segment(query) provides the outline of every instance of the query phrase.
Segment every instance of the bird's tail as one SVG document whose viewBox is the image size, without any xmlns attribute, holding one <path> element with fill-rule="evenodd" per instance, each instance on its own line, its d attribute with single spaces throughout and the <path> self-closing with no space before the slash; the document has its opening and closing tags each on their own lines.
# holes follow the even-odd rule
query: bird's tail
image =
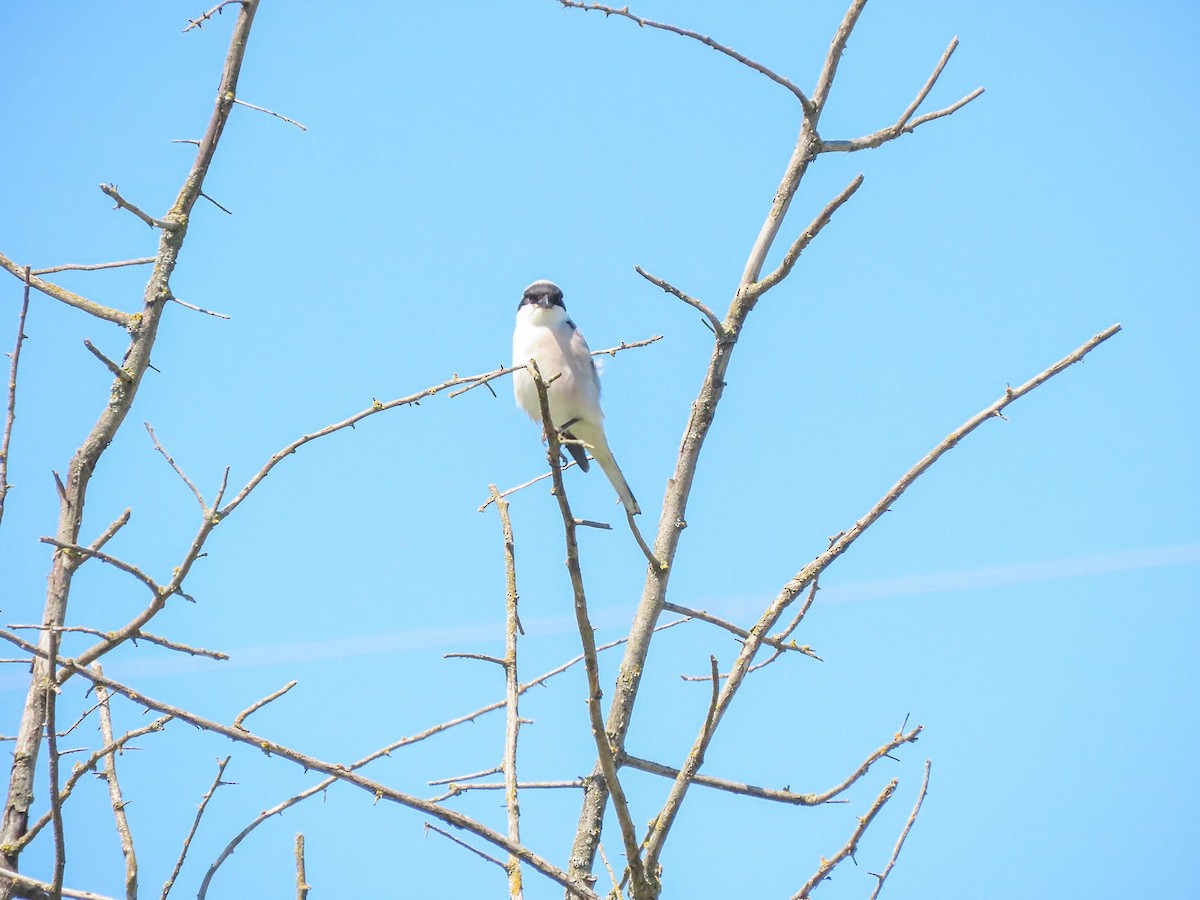
<svg viewBox="0 0 1200 900">
<path fill-rule="evenodd" d="M 640 508 L 608 445 L 603 429 L 582 423 L 577 423 L 570 428 L 574 436 L 589 445 L 593 457 L 605 473 L 626 510 L 631 515 L 640 514 Z"/>
<path fill-rule="evenodd" d="M 616 491 L 621 502 L 630 515 L 640 515 L 640 508 L 629 486 L 610 451 L 605 446 L 602 451 L 599 447 L 592 453 L 595 459 L 604 471 Z"/>
</svg>

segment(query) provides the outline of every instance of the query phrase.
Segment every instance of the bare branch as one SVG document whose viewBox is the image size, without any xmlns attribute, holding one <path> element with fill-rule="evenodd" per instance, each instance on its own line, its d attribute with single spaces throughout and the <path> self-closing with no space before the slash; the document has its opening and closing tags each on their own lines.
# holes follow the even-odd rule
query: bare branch
<svg viewBox="0 0 1200 900">
<path fill-rule="evenodd" d="M 201 307 L 182 300 L 172 295 L 169 299 L 173 302 L 188 309 L 218 318 L 226 320 L 231 319 L 230 315 L 218 312 Z"/>
<path fill-rule="evenodd" d="M 94 553 L 102 549 L 130 519 L 131 515 L 131 508 L 126 508 L 123 513 L 106 528 L 93 542 L 88 549 Z"/>
<path fill-rule="evenodd" d="M 246 730 L 243 724 L 246 718 L 275 700 L 281 697 L 295 687 L 299 683 L 293 680 L 281 688 L 269 695 L 255 702 L 238 714 L 233 723 L 233 727 Z"/>
<path fill-rule="evenodd" d="M 114 898 L 88 891 L 70 889 L 37 880 L 13 870 L 0 867 L 0 877 L 10 882 L 21 890 L 21 896 L 37 900 L 54 900 L 58 897 L 69 898 L 73 900 L 114 900 Z"/>
<path fill-rule="evenodd" d="M 24 286 L 22 303 L 18 316 L 17 333 L 14 349 L 10 355 L 11 361 L 9 373 L 5 423 L 0 441 L 0 521 L 2 521 L 5 501 L 10 485 L 7 480 L 8 462 L 11 438 L 15 419 L 17 376 L 21 350 L 26 336 L 24 332 L 30 300 L 30 271 L 28 265 L 24 271 Z"/>
<path fill-rule="evenodd" d="M 806 900 L 817 885 L 829 876 L 830 872 L 847 857 L 853 857 L 859 840 L 878 813 L 895 792 L 898 782 L 894 778 L 878 796 L 866 814 L 858 819 L 858 823 L 848 841 L 829 859 L 822 858 L 817 870 L 800 891 L 792 897 L 792 900 Z"/>
<path fill-rule="evenodd" d="M 57 529 L 53 541 L 60 551 L 54 554 L 47 584 L 42 623 L 52 627 L 41 635 L 13 751 L 8 790 L 0 823 L 0 867 L 15 871 L 20 863 L 14 846 L 26 831 L 48 700 L 44 685 L 83 670 L 77 667 L 56 673 L 57 635 L 52 629 L 65 624 L 73 580 L 80 555 L 102 556 L 97 552 L 72 549 L 78 545 L 88 488 L 104 451 L 112 445 L 131 408 L 149 364 L 162 316 L 170 293 L 170 281 L 186 236 L 188 220 L 210 167 L 232 106 L 258 0 L 244 0 L 230 39 L 211 117 L 193 162 L 163 223 L 155 263 L 144 290 L 142 308 L 135 316 L 106 309 L 40 280 L 31 285 L 75 306 L 124 325 L 130 332 L 130 342 L 121 366 L 130 374 L 130 382 L 115 382 L 95 422 L 72 456 L 65 481 L 59 478 L 60 500 Z M 103 641 L 93 649 L 92 660 L 144 624 L 166 600 L 158 596 L 148 611 L 110 641 Z M 190 557 L 169 586 L 175 592 L 191 561 Z M 154 582 L 137 573 L 149 587 Z M 0 890 L 7 892 L 9 885 L 4 881 Z"/>
<path fill-rule="evenodd" d="M 100 184 L 100 190 L 115 201 L 115 209 L 124 208 L 151 227 L 166 230 L 173 230 L 178 227 L 175 223 L 165 220 L 156 218 L 148 214 L 122 196 L 114 184 Z"/>
<path fill-rule="evenodd" d="M 804 250 L 829 222 L 834 214 L 856 192 L 863 182 L 864 175 L 859 174 L 832 200 L 825 207 L 793 243 L 776 269 L 760 281 L 753 285 L 747 294 L 755 301 L 788 276 Z"/>
<path fill-rule="evenodd" d="M 96 684 L 96 692 L 99 705 L 101 739 L 112 748 L 105 757 L 105 768 L 103 776 L 107 783 L 117 831 L 125 863 L 125 888 L 127 900 L 137 900 L 138 866 L 131 832 L 125 810 L 126 802 L 123 798 L 118 780 L 115 762 L 118 749 L 114 741 L 108 692 L 104 686 Z M 102 675 L 101 666 L 97 663 L 94 667 L 96 674 Z"/>
<path fill-rule="evenodd" d="M 658 278 L 645 271 L 641 266 L 635 266 L 635 271 L 646 280 L 660 288 L 664 291 L 673 295 L 705 316 L 714 334 L 718 340 L 723 340 L 726 336 L 725 328 L 719 317 L 705 304 L 701 301 L 688 295 L 664 280 Z"/>
<path fill-rule="evenodd" d="M 485 654 L 469 652 L 448 652 L 442 655 L 444 659 L 468 659 L 486 662 L 500 666 L 505 666 L 505 661 L 501 658 Z"/>
<path fill-rule="evenodd" d="M 702 610 L 697 610 L 669 602 L 664 602 L 663 609 L 717 626 L 743 639 L 750 637 L 750 632 L 732 623 L 722 619 Z M 785 643 L 783 639 L 778 637 L 765 637 L 762 643 L 781 651 L 795 651 L 814 659 L 821 660 L 807 645 L 802 646 L 798 645 L 793 641 Z"/>
<path fill-rule="evenodd" d="M 171 716 L 161 716 L 142 728 L 130 731 L 92 753 L 86 761 L 76 764 L 71 775 L 66 781 L 59 793 L 59 804 L 64 804 L 71 794 L 75 786 L 82 777 L 96 768 L 99 763 L 111 753 L 118 752 L 127 744 L 149 733 L 161 731 L 170 720 Z M 52 819 L 52 811 L 48 810 L 37 821 L 33 823 L 19 841 L 18 851 L 30 843 Z"/>
<path fill-rule="evenodd" d="M 500 498 L 506 497 L 540 482 L 551 478 L 553 474 L 548 471 L 528 481 L 499 493 Z M 478 509 L 479 512 L 483 512 L 495 501 L 490 496 Z M 579 464 L 573 459 L 563 465 L 563 471 Z M 589 455 L 589 461 L 592 459 Z"/>
<path fill-rule="evenodd" d="M 922 784 L 915 804 L 898 839 L 890 859 L 882 872 L 875 875 L 877 883 L 868 900 L 876 900 L 882 890 L 883 885 L 896 863 L 903 846 L 920 810 L 927 793 L 930 775 L 931 762 L 927 759 L 924 766 L 924 774 Z"/>
<path fill-rule="evenodd" d="M 239 105 L 265 113 L 297 127 L 303 131 L 307 131 L 306 126 L 288 117 L 275 112 L 267 108 L 260 106 L 235 98 L 233 102 Z M 222 207 L 223 211 L 230 212 Z"/>
<path fill-rule="evenodd" d="M 80 666 L 73 660 L 59 657 L 55 660 L 57 665 L 125 697 L 140 706 L 166 714 L 201 729 L 256 748 L 267 755 L 279 757 L 305 769 L 320 772 L 375 796 L 425 813 L 450 825 L 470 832 L 518 857 L 525 863 L 585 900 L 599 900 L 596 894 L 584 885 L 574 884 L 568 874 L 522 845 L 513 844 L 502 834 L 463 814 L 395 789 L 357 774 L 345 765 L 327 762 L 243 729 L 220 723 L 156 699 L 96 672 Z M 44 658 L 45 651 L 10 632 L 0 630 L 0 637 L 31 653 Z"/>
<path fill-rule="evenodd" d="M 711 48 L 764 75 L 772 81 L 784 87 L 798 99 L 806 115 L 813 113 L 813 104 L 800 88 L 788 79 L 771 70 L 762 64 L 754 61 L 733 49 L 697 32 L 675 26 L 638 17 L 630 12 L 628 7 L 616 8 L 594 3 L 589 4 L 572 0 L 558 0 L 563 7 L 602 12 L 607 16 L 614 15 L 631 20 L 639 26 L 662 30 L 693 39 Z"/>
<path fill-rule="evenodd" d="M 790 580 L 768 607 L 752 631 L 732 667 L 717 705 L 715 720 L 719 721 L 742 684 L 767 633 L 801 592 L 807 587 L 868 528 L 883 515 L 911 484 L 963 438 L 989 419 L 995 417 L 1007 406 L 1061 371 L 1084 358 L 1086 354 L 1120 330 L 1120 325 L 1114 325 L 1091 339 L 1064 358 L 1016 389 L 1010 387 L 1000 399 L 974 416 L 939 444 L 915 466 L 861 519 L 831 542 L 829 548 Z M 647 843 L 646 856 L 647 866 L 655 865 L 694 774 L 702 759 L 713 730 L 706 727 L 701 729 L 655 823 Z"/>
<path fill-rule="evenodd" d="M 197 500 L 203 512 L 207 512 L 208 508 L 200 491 L 166 450 L 158 440 L 153 428 L 148 422 L 143 422 L 144 426 L 152 440 L 154 448 L 160 453 L 174 471 L 191 491 Z"/>
<path fill-rule="evenodd" d="M 425 826 L 426 831 L 433 831 L 462 847 L 485 860 L 507 871 L 507 868 L 504 862 L 484 852 L 444 830 L 426 821 Z"/>
<path fill-rule="evenodd" d="M 209 650 L 175 642 L 157 635 L 139 630 L 128 638 L 135 644 L 139 641 L 143 641 L 193 656 L 200 656 L 222 661 L 229 659 L 229 655 L 222 652 Z M 28 629 L 37 630 L 55 630 L 60 633 L 81 633 L 109 639 L 114 633 L 84 626 L 46 626 L 30 624 L 9 624 L 8 627 L 14 630 Z"/>
<path fill-rule="evenodd" d="M 85 338 L 84 343 L 87 350 L 107 367 L 112 375 L 125 384 L 129 384 L 132 379 L 131 375 L 103 353 L 89 340 Z"/>
<path fill-rule="evenodd" d="M 203 23 L 213 18 L 213 16 L 222 13 L 224 7 L 235 4 L 244 5 L 244 0 L 223 0 L 215 6 L 201 15 L 201 16 L 194 20 L 189 20 L 189 25 L 182 30 L 185 33 L 195 28 L 199 29 L 203 27 Z"/>
<path fill-rule="evenodd" d="M 48 773 L 50 784 L 50 809 L 54 843 L 54 870 L 51 892 L 52 896 L 57 896 L 61 893 L 65 869 L 65 839 L 62 813 L 59 771 L 61 756 L 57 744 L 56 723 L 57 701 L 57 691 L 51 679 L 45 683 L 44 689 L 47 695 L 45 707 L 45 721 L 48 763 Z M 50 647 L 57 649 L 56 639 L 52 637 Z"/>
<path fill-rule="evenodd" d="M 305 860 L 305 839 L 303 833 L 297 833 L 295 840 L 295 849 L 297 900 L 306 900 L 311 887 L 307 882 Z"/>
<path fill-rule="evenodd" d="M 457 796 L 474 791 L 507 791 L 509 786 L 506 782 L 461 783 L 452 780 L 448 791 L 430 800 L 439 803 Z M 516 785 L 519 790 L 544 790 L 581 789 L 586 785 L 583 777 L 570 780 L 527 782 L 520 782 Z"/>
<path fill-rule="evenodd" d="M 208 791 L 203 795 L 189 831 L 184 840 L 178 857 L 171 873 L 164 885 L 160 896 L 162 900 L 166 900 L 182 868 L 192 840 L 197 832 L 201 819 L 209 802 L 219 787 L 227 783 L 222 780 L 224 770 L 230 761 L 231 757 L 227 756 L 218 762 L 218 771 Z"/>
<path fill-rule="evenodd" d="M 542 377 L 536 361 L 530 360 L 528 367 L 538 394 L 544 430 L 548 443 L 547 457 L 553 474 L 554 493 L 557 498 L 564 527 L 567 555 L 567 564 L 571 582 L 578 630 L 581 640 L 588 683 L 587 705 L 601 770 L 617 817 L 636 894 L 646 885 L 656 895 L 651 880 L 657 882 L 657 875 L 643 866 L 640 847 L 627 800 L 617 775 L 616 752 L 606 731 L 599 704 L 602 694 L 600 686 L 594 632 L 587 609 L 587 602 L 580 568 L 574 516 L 571 512 L 562 476 L 559 434 L 550 413 L 546 381 Z"/>
<path fill-rule="evenodd" d="M 954 103 L 944 108 L 923 115 L 903 125 L 898 123 L 867 135 L 855 139 L 822 141 L 819 152 L 855 152 L 867 149 L 873 149 L 900 136 L 911 133 L 923 124 L 952 114 L 980 96 L 986 91 L 983 87 L 979 87 Z"/>
<path fill-rule="evenodd" d="M 905 134 L 909 134 L 922 124 L 952 114 L 982 94 L 984 90 L 981 86 L 950 106 L 921 116 L 912 121 L 912 116 L 928 96 L 958 45 L 958 40 L 956 36 L 950 43 L 924 85 L 894 124 L 865 136 L 850 140 L 822 141 L 821 152 L 852 152 L 876 147 Z"/>
<path fill-rule="evenodd" d="M 490 484 L 489 491 L 497 509 L 501 525 L 505 566 L 505 633 L 506 637 L 504 662 L 506 695 L 506 718 L 503 763 L 505 801 L 509 841 L 520 845 L 520 824 L 519 787 L 517 769 L 517 750 L 521 720 L 519 710 L 520 686 L 518 676 L 518 635 L 523 632 L 518 613 L 519 599 L 515 566 L 515 543 L 508 502 L 501 498 L 496 485 Z M 519 858 L 510 854 L 506 865 L 510 900 L 523 900 L 522 873 Z"/>
<path fill-rule="evenodd" d="M 218 868 L 229 858 L 240 843 L 261 824 L 304 800 L 321 793 L 337 782 L 337 777 L 331 776 L 285 800 L 273 807 L 260 813 L 230 841 L 210 866 L 202 882 L 198 895 L 198 900 L 204 900 L 208 887 Z M 457 726 L 475 721 L 478 717 L 502 708 L 506 705 L 506 700 L 502 699 L 469 713 L 431 727 L 414 735 L 402 738 L 369 754 L 346 767 L 351 771 L 355 771 L 374 761 L 404 747 L 420 742 Z M 521 685 L 519 690 L 522 694 L 579 664 L 584 658 L 582 653 L 566 662 Z M 628 643 L 628 638 L 620 638 L 597 647 L 597 653 Z M 665 630 L 686 623 L 688 619 L 677 619 L 657 626 L 656 631 Z"/>
<path fill-rule="evenodd" d="M 131 266 L 152 264 L 156 261 L 154 257 L 127 260 L 95 264 L 66 264 L 45 268 L 33 270 L 32 274 L 39 275 L 52 274 L 65 271 L 96 271 Z"/>
<path fill-rule="evenodd" d="M 63 303 L 86 312 L 96 317 L 129 328 L 133 318 L 124 312 L 106 307 L 50 282 L 30 275 L 28 282 L 31 287 Z M 0 266 L 24 282 L 28 267 L 21 267 L 0 252 Z"/>
<path fill-rule="evenodd" d="M 694 784 L 759 799 L 799 806 L 814 806 L 834 801 L 817 794 L 799 794 L 786 789 L 773 789 L 697 773 L 692 779 Z M 671 779 L 678 778 L 680 769 L 626 754 L 622 759 L 623 765 L 641 771 Z"/>
<path fill-rule="evenodd" d="M 101 551 L 81 546 L 77 544 L 67 544 L 50 537 L 43 537 L 39 540 L 73 556 L 76 565 L 83 561 L 78 557 L 97 559 L 131 575 L 143 583 L 157 595 L 161 590 L 155 581 L 135 566 Z"/>
<path fill-rule="evenodd" d="M 470 376 L 460 380 L 467 385 L 451 392 L 450 397 L 455 398 L 478 387 L 483 386 L 488 387 L 491 391 L 490 382 L 500 377 L 511 374 L 518 369 L 524 368 L 524 365 L 497 368 L 494 371 L 475 376 Z M 630 342 L 622 341 L 616 346 L 600 350 L 593 350 L 590 354 L 594 357 L 605 355 L 613 358 L 619 352 L 626 350 L 644 347 L 663 339 L 663 335 L 654 335 L 649 338 Z"/>
<path fill-rule="evenodd" d="M 814 91 L 812 101 L 817 117 L 823 111 L 834 81 L 838 67 L 852 32 L 862 11 L 866 4 L 866 0 L 853 0 L 833 37 Z"/>
<path fill-rule="evenodd" d="M 430 786 L 435 786 L 470 780 L 496 774 L 503 771 L 503 764 L 486 769 L 471 773 L 454 776 L 447 778 L 428 780 L 425 783 Z"/>
</svg>

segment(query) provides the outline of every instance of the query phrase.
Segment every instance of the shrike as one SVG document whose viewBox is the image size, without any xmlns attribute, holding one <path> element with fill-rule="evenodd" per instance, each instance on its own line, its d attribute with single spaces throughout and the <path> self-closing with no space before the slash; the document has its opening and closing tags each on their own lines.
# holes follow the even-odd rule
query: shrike
<svg viewBox="0 0 1200 900">
<path fill-rule="evenodd" d="M 604 471 L 629 515 L 637 515 L 640 509 L 609 448 L 603 428 L 603 413 L 600 406 L 600 386 L 597 368 L 585 339 L 565 310 L 561 288 L 549 281 L 538 280 L 526 288 L 518 308 L 513 339 L 514 366 L 526 366 L 531 358 L 536 361 L 542 376 L 548 383 L 548 399 L 551 420 L 564 438 L 587 444 L 567 443 L 566 447 L 585 473 L 589 468 L 587 449 Z M 543 422 L 536 386 L 528 369 L 519 367 L 513 377 L 516 402 L 535 422 Z"/>
</svg>

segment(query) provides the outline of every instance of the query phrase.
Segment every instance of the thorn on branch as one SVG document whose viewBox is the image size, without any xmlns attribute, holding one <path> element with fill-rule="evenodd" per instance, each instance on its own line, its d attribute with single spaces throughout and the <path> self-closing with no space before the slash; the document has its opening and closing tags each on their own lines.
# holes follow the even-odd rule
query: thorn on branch
<svg viewBox="0 0 1200 900">
<path fill-rule="evenodd" d="M 209 20 L 222 13 L 224 7 L 235 3 L 244 6 L 243 0 L 223 0 L 219 4 L 202 14 L 201 16 L 194 20 L 189 19 L 189 25 L 182 30 L 183 34 L 195 28 L 202 29 L 204 22 Z"/>
<path fill-rule="evenodd" d="M 199 196 L 207 200 L 219 209 L 228 215 L 232 215 L 232 211 L 228 209 L 201 190 Z"/>
<path fill-rule="evenodd" d="M 268 114 L 296 127 L 303 131 L 308 131 L 307 127 L 300 123 L 288 117 L 275 112 L 267 108 L 259 106 L 233 97 L 233 103 Z"/>
</svg>

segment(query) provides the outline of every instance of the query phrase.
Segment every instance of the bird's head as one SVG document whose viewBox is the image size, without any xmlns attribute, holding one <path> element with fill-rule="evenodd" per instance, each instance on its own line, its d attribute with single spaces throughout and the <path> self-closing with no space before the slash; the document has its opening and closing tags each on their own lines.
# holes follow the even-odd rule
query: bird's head
<svg viewBox="0 0 1200 900">
<path fill-rule="evenodd" d="M 557 285 L 547 280 L 540 280 L 534 282 L 525 289 L 518 309 L 528 306 L 535 306 L 542 309 L 548 309 L 555 307 L 565 310 L 562 291 Z"/>
</svg>

